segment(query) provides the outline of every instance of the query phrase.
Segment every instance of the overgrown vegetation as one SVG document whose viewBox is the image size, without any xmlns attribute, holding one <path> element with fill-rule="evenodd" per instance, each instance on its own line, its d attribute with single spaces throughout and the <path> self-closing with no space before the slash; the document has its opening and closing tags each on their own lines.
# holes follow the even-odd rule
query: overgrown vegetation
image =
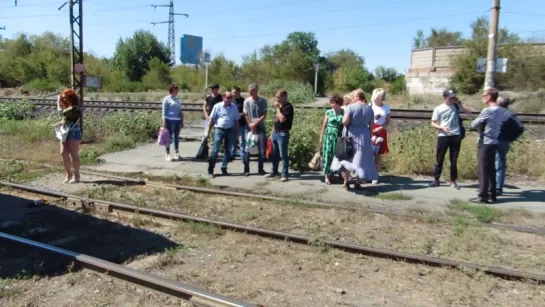
<svg viewBox="0 0 545 307">
<path fill-rule="evenodd" d="M 389 135 L 389 143 L 390 153 L 384 157 L 384 171 L 398 174 L 421 175 L 431 176 L 435 159 L 436 141 L 436 131 L 427 125 L 403 130 L 403 132 L 394 132 Z M 536 165 L 545 165 L 545 154 L 543 144 L 532 140 L 524 135 L 520 139 L 513 143 L 511 149 L 508 154 L 508 166 L 510 174 L 528 175 L 535 177 L 545 177 L 545 169 L 534 166 Z M 461 179 L 474 179 L 478 178 L 476 135 L 468 133 L 468 136 L 463 140 L 458 161 L 458 174 Z M 449 159 L 446 157 L 443 169 L 443 176 L 448 177 L 450 173 L 450 166 Z"/>
<path fill-rule="evenodd" d="M 318 42 L 313 32 L 294 32 L 289 34 L 285 40 L 277 44 L 267 45 L 244 56 L 242 64 L 238 65 L 221 54 L 216 55 L 209 67 L 209 83 L 218 83 L 225 89 L 230 89 L 235 86 L 245 89 L 250 83 L 257 82 L 269 93 L 280 87 L 287 88 L 294 103 L 312 101 L 314 97 L 314 64 L 319 63 L 318 93 L 322 94 L 335 91 L 350 91 L 357 88 L 362 88 L 369 91 L 378 86 L 391 88 L 392 92 L 401 92 L 405 90 L 404 77 L 393 68 L 379 67 L 374 74 L 366 68 L 363 57 L 350 50 L 342 50 L 322 55 L 318 47 Z M 203 60 L 199 66 L 183 66 L 171 67 L 168 50 L 151 32 L 139 30 L 134 33 L 132 37 L 120 38 L 112 58 L 97 58 L 90 54 L 84 54 L 86 74 L 102 76 L 104 80 L 104 92 L 139 92 L 159 89 L 165 90 L 167 83 L 176 82 L 182 91 L 204 92 L 205 69 Z M 0 47 L 6 51 L 0 53 L 0 87 L 19 87 L 20 93 L 39 92 L 55 92 L 69 84 L 69 58 L 70 44 L 67 38 L 48 32 L 41 35 L 19 35 L 13 39 L 1 40 Z"/>
<path fill-rule="evenodd" d="M 486 58 L 488 41 L 489 27 L 488 18 L 483 16 L 471 23 L 471 37 L 465 38 L 461 32 L 452 32 L 445 29 L 431 29 L 431 33 L 427 37 L 422 30 L 418 30 L 414 40 L 413 47 L 418 49 L 422 48 L 448 46 L 465 46 L 465 51 L 452 58 L 452 66 L 456 72 L 450 80 L 451 85 L 461 93 L 472 94 L 479 92 L 483 87 L 485 75 L 476 71 L 477 62 L 478 58 Z M 498 45 L 497 56 L 501 58 L 509 58 L 507 72 L 496 74 L 495 85 L 501 90 L 529 90 L 534 91 L 545 87 L 545 77 L 542 72 L 545 68 L 545 54 L 541 51 L 544 46 L 534 45 L 535 39 L 524 40 L 506 28 L 500 28 L 497 35 L 497 41 Z"/>
<path fill-rule="evenodd" d="M 160 114 L 138 113 L 119 113 L 111 116 L 103 117 L 87 116 L 84 125 L 84 142 L 80 154 L 83 163 L 90 164 L 99 162 L 98 157 L 102 154 L 115 151 L 123 150 L 135 147 L 137 143 L 147 142 L 155 138 L 160 121 Z M 21 117 L 17 116 L 8 119 L 0 118 L 0 158 L 13 158 L 47 162 L 60 160 L 58 141 L 55 136 L 53 125 L 59 119 L 55 117 L 47 117 L 34 120 L 15 120 Z"/>
<path fill-rule="evenodd" d="M 0 103 L 0 120 L 22 120 L 28 118 L 33 110 L 35 110 L 35 106 L 27 101 L 25 100 L 15 102 L 4 102 Z"/>
</svg>

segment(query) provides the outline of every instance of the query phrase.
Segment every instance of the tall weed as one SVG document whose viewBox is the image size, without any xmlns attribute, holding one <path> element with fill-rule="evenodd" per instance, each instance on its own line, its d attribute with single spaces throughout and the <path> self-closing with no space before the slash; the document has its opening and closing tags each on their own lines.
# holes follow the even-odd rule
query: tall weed
<svg viewBox="0 0 545 307">
<path fill-rule="evenodd" d="M 20 100 L 22 101 L 8 102 L 0 103 L 0 119 L 13 120 L 22 120 L 30 117 L 32 111 L 34 111 L 36 107 L 32 104 L 26 100 Z"/>
<path fill-rule="evenodd" d="M 275 95 L 276 90 L 283 88 L 287 90 L 288 94 L 288 99 L 292 104 L 307 103 L 313 102 L 315 100 L 315 96 L 313 88 L 310 84 L 293 81 L 273 80 L 266 85 L 261 91 L 262 94 L 271 97 Z"/>
</svg>

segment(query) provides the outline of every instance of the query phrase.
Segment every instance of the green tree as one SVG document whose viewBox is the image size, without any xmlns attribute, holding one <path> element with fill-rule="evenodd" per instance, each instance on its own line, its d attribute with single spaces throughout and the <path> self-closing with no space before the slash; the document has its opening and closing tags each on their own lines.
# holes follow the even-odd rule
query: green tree
<svg viewBox="0 0 545 307">
<path fill-rule="evenodd" d="M 172 82 L 172 79 L 170 73 L 170 68 L 168 65 L 157 58 L 152 58 L 149 62 L 149 68 L 145 75 L 143 76 L 142 81 L 144 87 L 148 89 L 165 89 L 168 84 Z"/>
<path fill-rule="evenodd" d="M 165 44 L 162 43 L 149 31 L 140 30 L 135 32 L 131 38 L 126 39 L 120 38 L 117 44 L 115 52 L 112 61 L 113 66 L 124 73 L 127 78 L 131 81 L 140 81 L 144 75 L 149 69 L 149 64 L 152 58 L 156 58 L 167 65 L 170 62 L 169 51 Z"/>
<path fill-rule="evenodd" d="M 464 43 L 465 52 L 453 58 L 452 65 L 456 72 L 451 78 L 450 82 L 458 91 L 469 94 L 473 94 L 479 91 L 483 87 L 485 75 L 476 71 L 478 58 L 485 58 L 487 55 L 488 35 L 489 29 L 489 20 L 485 17 L 480 17 L 470 24 L 471 30 L 471 38 Z M 520 43 L 520 37 L 505 28 L 499 28 L 498 33 L 497 42 L 499 47 L 497 57 L 507 57 L 513 60 L 517 57 L 515 44 Z M 496 74 L 496 83 L 499 88 L 508 81 L 509 75 Z"/>
<path fill-rule="evenodd" d="M 461 46 L 464 42 L 463 33 L 458 31 L 456 32 L 449 31 L 444 28 L 438 29 L 432 28 L 430 34 L 426 37 L 423 30 L 418 30 L 416 35 L 413 39 L 413 48 L 418 49 L 428 48 L 432 47 L 451 46 Z"/>
<path fill-rule="evenodd" d="M 384 66 L 379 66 L 375 69 L 374 74 L 376 79 L 379 79 L 390 83 L 391 82 L 395 81 L 400 75 L 395 68 L 388 68 Z"/>
</svg>

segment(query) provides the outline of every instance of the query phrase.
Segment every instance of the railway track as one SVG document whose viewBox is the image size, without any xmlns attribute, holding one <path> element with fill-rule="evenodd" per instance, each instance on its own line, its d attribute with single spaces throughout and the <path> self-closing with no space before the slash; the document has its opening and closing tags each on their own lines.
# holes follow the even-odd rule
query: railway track
<svg viewBox="0 0 545 307">
<path fill-rule="evenodd" d="M 33 193 L 66 200 L 68 204 L 74 207 L 84 206 L 87 210 L 111 213 L 119 212 L 152 216 L 162 219 L 211 225 L 225 230 L 274 239 L 308 245 L 313 243 L 313 238 L 307 236 L 253 227 L 204 218 L 169 212 L 153 209 L 94 199 L 12 183 L 0 182 L 1 185 Z M 423 264 L 435 267 L 444 267 L 463 270 L 468 269 L 476 270 L 492 276 L 510 280 L 530 280 L 540 284 L 545 283 L 545 276 L 543 275 L 487 266 L 475 263 L 464 262 L 391 250 L 338 242 L 331 240 L 322 240 L 323 245 L 350 253 L 360 254 L 372 257 L 383 258 L 411 263 Z"/>
<path fill-rule="evenodd" d="M 93 100 L 86 100 L 84 107 L 90 109 L 98 109 L 107 110 L 148 111 L 161 110 L 161 104 L 157 102 L 113 101 Z M 430 120 L 433 110 L 420 110 L 398 109 L 392 109 L 391 118 L 405 120 Z M 518 113 L 517 116 L 523 123 L 530 124 L 545 125 L 545 114 Z M 56 100 L 45 98 L 29 98 L 28 101 L 40 108 L 56 108 Z M 202 112 L 202 103 L 191 102 L 183 103 L 183 111 L 188 112 Z M 324 110 L 328 107 L 310 106 L 297 106 L 298 109 L 305 110 Z M 470 114 L 462 114 L 461 117 L 465 119 L 471 119 L 476 118 L 479 112 L 473 112 Z M 0 97 L 0 102 L 17 101 L 22 100 L 19 98 Z"/>
<path fill-rule="evenodd" d="M 0 241 L 18 245 L 49 253 L 61 258 L 64 258 L 84 267 L 95 271 L 115 277 L 122 280 L 130 282 L 167 294 L 186 300 L 197 306 L 218 307 L 216 306 L 244 307 L 257 306 L 216 294 L 184 284 L 149 274 L 94 257 L 31 240 L 1 232 L 0 233 Z"/>
</svg>

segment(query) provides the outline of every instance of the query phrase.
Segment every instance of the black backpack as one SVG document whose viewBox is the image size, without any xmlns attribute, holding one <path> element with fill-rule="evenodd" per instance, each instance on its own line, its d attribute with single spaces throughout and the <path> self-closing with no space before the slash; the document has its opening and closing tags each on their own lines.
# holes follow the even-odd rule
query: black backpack
<svg viewBox="0 0 545 307">
<path fill-rule="evenodd" d="M 458 118 L 460 133 L 460 138 L 463 139 L 465 138 L 466 134 L 466 132 L 465 128 L 463 124 L 464 119 L 459 115 L 460 111 L 458 103 L 455 103 L 454 106 L 455 106 Z"/>
<path fill-rule="evenodd" d="M 498 139 L 502 141 L 512 142 L 516 140 L 524 131 L 524 126 L 513 113 L 508 118 L 502 125 L 500 129 L 500 133 Z"/>
</svg>

